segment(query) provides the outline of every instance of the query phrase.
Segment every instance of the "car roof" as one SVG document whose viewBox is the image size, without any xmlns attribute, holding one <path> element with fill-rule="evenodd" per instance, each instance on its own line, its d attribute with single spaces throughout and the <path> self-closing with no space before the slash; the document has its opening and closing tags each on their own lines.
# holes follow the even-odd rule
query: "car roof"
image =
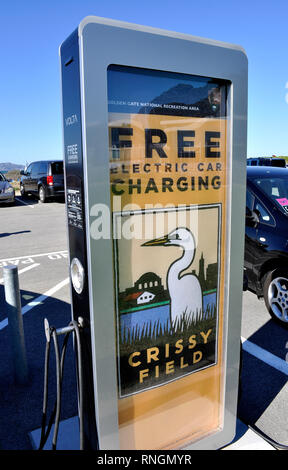
<svg viewBox="0 0 288 470">
<path fill-rule="evenodd" d="M 57 159 L 53 160 L 39 160 L 31 162 L 32 163 L 40 163 L 38 162 L 42 163 L 45 162 L 43 163 L 58 162 L 63 162 L 63 160 Z"/>
<path fill-rule="evenodd" d="M 288 178 L 288 168 L 280 167 L 260 166 L 255 166 L 253 167 L 247 167 L 247 177 L 258 177 L 256 176 L 268 177 L 275 176 L 273 177 L 280 176 L 284 177 L 287 175 Z"/>
<path fill-rule="evenodd" d="M 61 162 L 59 163 L 64 163 L 64 161 L 62 160 L 39 160 L 35 161 L 30 162 L 32 163 L 27 164 L 27 167 L 31 165 L 31 164 L 42 163 L 56 163 Z"/>
</svg>

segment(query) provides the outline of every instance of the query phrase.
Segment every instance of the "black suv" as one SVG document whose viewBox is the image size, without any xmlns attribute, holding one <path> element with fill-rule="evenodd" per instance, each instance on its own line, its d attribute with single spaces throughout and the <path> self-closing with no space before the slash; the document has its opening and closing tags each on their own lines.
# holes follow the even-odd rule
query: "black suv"
<svg viewBox="0 0 288 470">
<path fill-rule="evenodd" d="M 258 158 L 248 158 L 247 161 L 247 166 L 265 166 L 286 167 L 286 161 L 284 158 L 272 157 L 260 157 Z"/>
<path fill-rule="evenodd" d="M 284 326 L 288 327 L 288 169 L 271 167 L 247 167 L 246 227 L 245 242 L 245 271 L 248 281 L 248 288 L 254 292 L 260 297 L 264 297 L 266 306 L 272 318 L 279 322 Z"/>
<path fill-rule="evenodd" d="M 41 161 L 33 162 L 27 167 L 25 171 L 21 171 L 20 192 L 22 196 L 29 194 L 37 195 L 42 203 L 46 202 L 48 198 L 57 197 L 64 197 L 64 184 L 63 161 L 59 160 L 52 161 Z"/>
</svg>

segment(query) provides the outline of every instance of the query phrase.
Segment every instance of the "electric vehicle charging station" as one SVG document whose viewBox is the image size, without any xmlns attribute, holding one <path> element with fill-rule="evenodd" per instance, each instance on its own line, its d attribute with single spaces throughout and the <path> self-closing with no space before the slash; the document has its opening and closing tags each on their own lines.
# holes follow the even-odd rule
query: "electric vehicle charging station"
<svg viewBox="0 0 288 470">
<path fill-rule="evenodd" d="M 242 302 L 246 172 L 247 57 L 240 47 L 187 35 L 95 17 L 86 17 L 60 48 L 61 65 L 65 169 L 65 180 L 71 285 L 72 319 L 83 318 L 83 339 L 84 441 L 86 449 L 218 449 L 230 443 L 235 433 L 238 390 Z"/>
</svg>

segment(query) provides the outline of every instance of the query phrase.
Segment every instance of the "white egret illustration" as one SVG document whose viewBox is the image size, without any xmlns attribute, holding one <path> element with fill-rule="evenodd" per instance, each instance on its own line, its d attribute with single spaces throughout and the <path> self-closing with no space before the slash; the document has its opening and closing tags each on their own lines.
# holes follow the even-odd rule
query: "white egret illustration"
<svg viewBox="0 0 288 470">
<path fill-rule="evenodd" d="M 196 248 L 195 238 L 189 229 L 185 228 L 177 228 L 163 237 L 146 242 L 141 246 L 177 246 L 183 249 L 183 253 L 181 257 L 172 263 L 169 268 L 167 274 L 167 285 L 171 301 L 171 308 L 170 312 L 171 320 L 171 324 L 175 326 L 179 325 L 183 316 L 187 319 L 194 319 L 202 314 L 203 308 L 203 298 L 201 286 L 196 275 L 190 273 L 180 274 L 187 270 L 194 260 Z"/>
</svg>

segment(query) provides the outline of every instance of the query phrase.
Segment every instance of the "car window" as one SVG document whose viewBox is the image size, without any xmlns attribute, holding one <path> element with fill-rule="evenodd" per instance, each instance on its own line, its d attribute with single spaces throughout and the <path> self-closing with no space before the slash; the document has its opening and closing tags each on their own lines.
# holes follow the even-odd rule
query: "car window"
<svg viewBox="0 0 288 470">
<path fill-rule="evenodd" d="M 5 181 L 5 177 L 0 173 L 0 181 Z"/>
<path fill-rule="evenodd" d="M 255 203 L 255 207 L 254 210 L 256 211 L 259 218 L 260 223 L 263 223 L 269 225 L 274 225 L 274 220 L 270 213 L 269 212 L 260 201 L 256 199 Z"/>
<path fill-rule="evenodd" d="M 246 196 L 246 208 L 248 208 L 252 213 L 254 201 L 254 197 L 250 191 L 248 190 L 247 189 Z"/>
<path fill-rule="evenodd" d="M 271 162 L 271 166 L 280 167 L 286 167 L 286 163 L 285 159 L 272 159 Z"/>
<path fill-rule="evenodd" d="M 59 175 L 63 174 L 63 162 L 54 162 L 51 164 L 52 174 L 53 175 Z"/>
<path fill-rule="evenodd" d="M 37 170 L 39 174 L 46 174 L 47 172 L 47 163 L 45 162 L 41 162 L 37 165 L 39 165 L 38 168 L 38 170 Z"/>
<path fill-rule="evenodd" d="M 26 172 L 27 173 L 31 173 L 32 165 L 31 163 L 26 169 L 25 173 Z"/>
<path fill-rule="evenodd" d="M 38 174 L 39 164 L 40 163 L 33 163 L 32 166 L 31 172 L 31 176 L 36 176 Z"/>
<path fill-rule="evenodd" d="M 54 162 L 51 164 L 52 174 L 54 175 L 58 175 L 63 174 L 63 162 Z"/>
<path fill-rule="evenodd" d="M 288 202 L 288 170 L 287 175 L 271 177 L 267 178 L 268 177 L 260 177 L 253 179 L 253 183 L 265 193 L 276 205 L 276 206 L 286 214 L 287 214 Z"/>
</svg>

